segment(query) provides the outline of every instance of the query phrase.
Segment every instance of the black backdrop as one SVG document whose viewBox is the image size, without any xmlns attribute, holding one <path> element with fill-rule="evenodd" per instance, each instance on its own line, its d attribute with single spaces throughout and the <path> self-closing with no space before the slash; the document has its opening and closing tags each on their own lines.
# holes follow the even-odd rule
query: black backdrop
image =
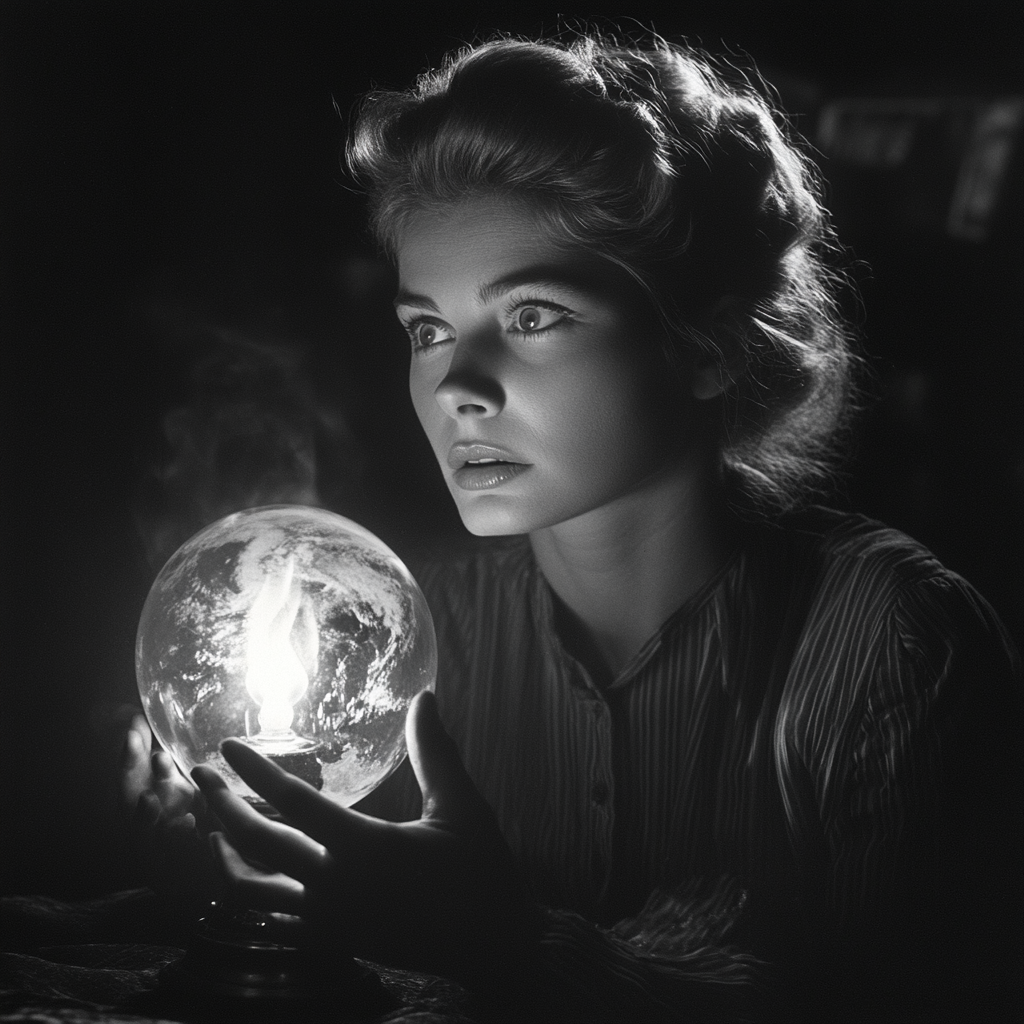
<svg viewBox="0 0 1024 1024">
<path fill-rule="evenodd" d="M 4 890 L 84 894 L 127 881 L 112 794 L 118 708 L 134 699 L 133 646 L 136 621 L 161 552 L 211 510 L 246 493 L 244 480 L 221 486 L 193 464 L 170 499 L 155 486 L 151 468 L 187 446 L 172 425 L 217 423 L 217 398 L 258 421 L 241 442 L 242 463 L 295 468 L 295 452 L 273 430 L 292 431 L 320 459 L 323 499 L 377 531 L 396 548 L 460 528 L 404 396 L 404 348 L 389 315 L 389 279 L 364 238 L 358 196 L 346 189 L 338 162 L 345 121 L 358 94 L 375 84 L 400 86 L 453 45 L 498 30 L 532 33 L 558 27 L 556 11 L 423 5 L 412 17 L 395 4 L 74 4 L 36 1 L 0 5 L 2 59 L 3 507 L 0 855 Z M 825 162 L 829 194 L 863 294 L 860 326 L 873 377 L 861 441 L 835 503 L 867 511 L 917 536 L 982 589 L 1021 636 L 1021 238 L 1019 204 L 1003 203 L 997 229 L 979 243 L 954 240 L 933 225 L 897 226 L 870 183 Z M 811 5 L 630 5 L 631 21 L 735 56 L 751 53 L 808 135 L 823 101 L 851 95 L 995 97 L 1024 91 L 1017 75 L 1021 20 L 1005 6 Z M 189 505 L 192 485 L 221 497 Z M 185 406 L 194 412 L 168 421 L 167 411 Z M 253 430 L 274 450 L 256 452 Z M 1019 140 L 1012 189 L 1019 190 Z"/>
</svg>

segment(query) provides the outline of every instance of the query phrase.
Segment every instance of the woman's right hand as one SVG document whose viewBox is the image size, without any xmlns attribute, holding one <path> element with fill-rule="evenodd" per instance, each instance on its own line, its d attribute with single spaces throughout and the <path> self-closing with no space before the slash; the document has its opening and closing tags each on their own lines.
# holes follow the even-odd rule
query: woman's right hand
<svg viewBox="0 0 1024 1024">
<path fill-rule="evenodd" d="M 205 834 L 220 824 L 208 821 L 201 798 L 190 781 L 181 775 L 170 756 L 163 750 L 153 748 L 153 737 L 146 718 L 140 714 L 133 718 L 125 739 L 120 783 L 121 807 L 128 826 L 129 851 L 145 882 L 161 895 L 191 902 L 209 898 L 213 891 L 213 869 Z"/>
</svg>

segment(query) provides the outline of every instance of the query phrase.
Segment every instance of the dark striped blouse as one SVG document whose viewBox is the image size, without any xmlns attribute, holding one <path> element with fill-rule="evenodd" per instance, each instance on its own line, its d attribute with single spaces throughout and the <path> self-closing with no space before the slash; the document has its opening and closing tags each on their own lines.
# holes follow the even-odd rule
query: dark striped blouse
<svg viewBox="0 0 1024 1024">
<path fill-rule="evenodd" d="M 558 638 L 554 599 L 524 537 L 487 542 L 414 568 L 434 614 L 439 644 L 438 696 L 442 716 L 539 901 L 551 910 L 543 950 L 546 978 L 566 999 L 562 1010 L 586 1020 L 743 1018 L 777 1011 L 787 1019 L 830 993 L 840 1005 L 916 1003 L 920 984 L 934 988 L 941 950 L 953 950 L 963 979 L 963 957 L 990 958 L 974 940 L 957 941 L 978 926 L 977 901 L 988 897 L 984 876 L 1003 862 L 991 854 L 1008 781 L 1016 770 L 1014 653 L 995 614 L 971 587 L 906 536 L 862 518 L 814 509 L 779 527 L 750 529 L 721 571 L 669 618 L 614 681 L 601 690 Z M 415 785 L 404 771 L 386 789 L 396 814 L 414 815 Z"/>
</svg>

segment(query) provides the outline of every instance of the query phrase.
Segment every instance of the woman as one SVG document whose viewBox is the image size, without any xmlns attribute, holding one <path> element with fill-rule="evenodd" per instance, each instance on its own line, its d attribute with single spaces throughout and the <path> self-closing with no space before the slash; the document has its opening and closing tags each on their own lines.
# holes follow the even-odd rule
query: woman
<svg viewBox="0 0 1024 1024">
<path fill-rule="evenodd" d="M 522 1013 L 607 1020 L 926 1012 L 965 986 L 976 1009 L 988 947 L 974 941 L 998 832 L 991 783 L 1017 770 L 1010 720 L 1013 656 L 995 614 L 969 586 L 908 538 L 864 519 L 804 506 L 824 480 L 849 407 L 851 359 L 822 260 L 832 243 L 809 168 L 753 89 L 725 81 L 699 54 L 663 43 L 632 50 L 585 37 L 573 46 L 499 41 L 461 52 L 407 93 L 375 93 L 363 105 L 348 152 L 351 169 L 370 196 L 372 229 L 399 271 L 396 310 L 411 340 L 410 394 L 467 529 L 480 537 L 506 536 L 414 568 L 434 612 L 441 654 L 436 697 L 418 697 L 408 723 L 410 762 L 356 811 L 341 810 L 233 740 L 224 755 L 296 828 L 264 821 L 204 768 L 193 775 L 224 827 L 211 841 L 222 880 L 267 908 L 304 913 L 355 954 L 452 975 Z M 150 761 L 144 722 L 130 733 L 124 788 L 154 846 L 191 828 L 188 791 L 164 757 Z"/>
</svg>

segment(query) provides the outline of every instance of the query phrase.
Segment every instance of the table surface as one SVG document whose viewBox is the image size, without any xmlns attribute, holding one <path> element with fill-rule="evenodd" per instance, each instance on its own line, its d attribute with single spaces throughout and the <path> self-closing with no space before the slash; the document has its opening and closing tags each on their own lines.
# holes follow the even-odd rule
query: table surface
<svg viewBox="0 0 1024 1024">
<path fill-rule="evenodd" d="M 223 1007 L 213 1008 L 204 1001 L 166 995 L 159 982 L 160 971 L 182 959 L 186 937 L 184 925 L 174 922 L 155 894 L 148 890 L 133 890 L 90 901 L 70 903 L 39 896 L 4 897 L 0 902 L 0 1023 L 59 1024 L 148 1024 L 153 1021 L 170 1021 L 179 1024 L 228 1024 Z M 395 1024 L 467 1024 L 476 1019 L 468 993 L 453 982 L 441 978 L 368 964 L 378 975 L 393 1000 L 393 1009 L 367 1017 L 338 1006 L 330 1007 L 330 1019 L 338 1022 L 361 1021 Z M 239 1011 L 238 1021 L 267 1021 L 323 1020 L 322 1011 L 301 1010 Z"/>
</svg>

